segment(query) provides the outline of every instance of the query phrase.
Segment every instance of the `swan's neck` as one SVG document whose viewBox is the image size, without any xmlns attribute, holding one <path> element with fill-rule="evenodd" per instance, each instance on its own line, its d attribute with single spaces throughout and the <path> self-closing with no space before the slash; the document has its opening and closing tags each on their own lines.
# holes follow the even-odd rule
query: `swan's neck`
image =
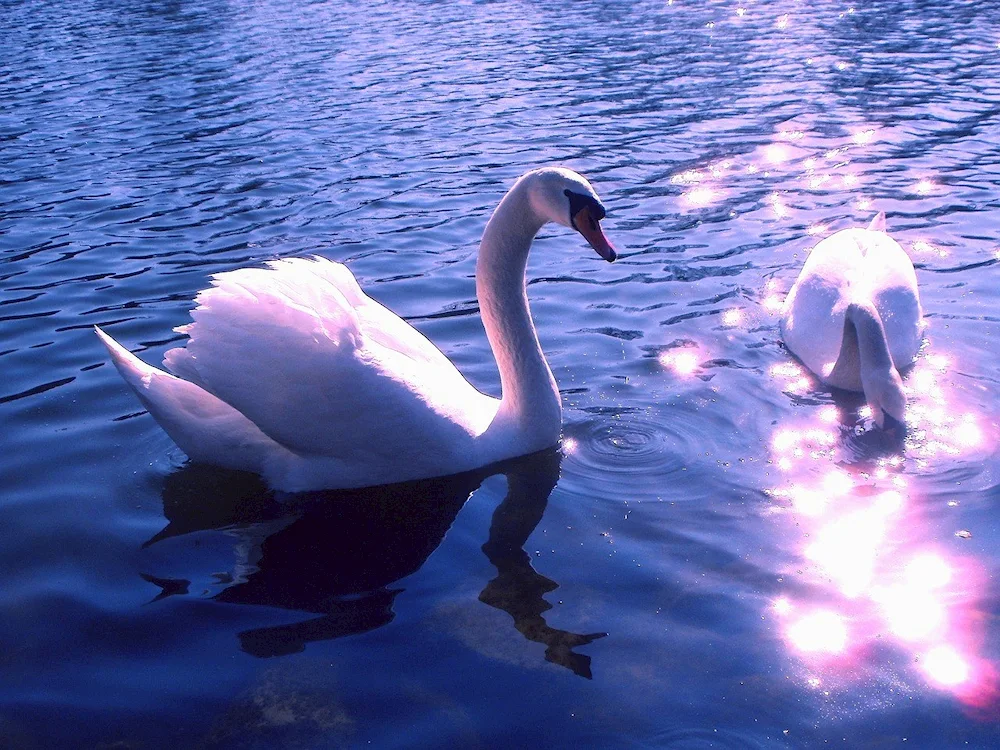
<svg viewBox="0 0 1000 750">
<path fill-rule="evenodd" d="M 869 302 L 856 302 L 848 305 L 845 312 L 844 330 L 841 348 L 836 364 L 830 375 L 830 381 L 855 390 L 870 390 L 866 385 L 876 378 L 889 378 L 893 365 L 882 321 L 875 307 Z"/>
<path fill-rule="evenodd" d="M 891 371 L 893 365 L 882 321 L 875 307 L 869 303 L 852 303 L 847 306 L 845 325 L 849 324 L 853 327 L 856 339 L 861 371 L 875 373 Z"/>
<path fill-rule="evenodd" d="M 525 449 L 536 450 L 553 445 L 558 439 L 561 427 L 561 403 L 556 383 L 543 354 L 529 310 L 525 284 L 525 273 L 528 254 L 533 238 L 545 222 L 531 206 L 519 182 L 502 200 L 487 225 L 481 242 L 476 271 L 477 294 L 484 326 L 500 372 L 502 398 L 495 424 L 505 429 L 515 428 Z"/>
</svg>

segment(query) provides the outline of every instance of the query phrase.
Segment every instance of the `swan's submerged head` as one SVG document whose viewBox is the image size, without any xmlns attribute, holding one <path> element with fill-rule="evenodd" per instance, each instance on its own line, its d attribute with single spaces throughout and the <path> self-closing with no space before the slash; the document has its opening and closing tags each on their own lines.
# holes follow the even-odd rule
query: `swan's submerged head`
<svg viewBox="0 0 1000 750">
<path fill-rule="evenodd" d="M 862 373 L 862 380 L 866 399 L 872 411 L 873 418 L 877 426 L 886 430 L 891 429 L 905 431 L 905 418 L 906 398 L 901 379 L 895 368 L 891 368 L 888 373 L 868 374 Z"/>
<path fill-rule="evenodd" d="M 563 225 L 580 233 L 600 256 L 611 263 L 617 258 L 617 253 L 601 229 L 600 222 L 606 215 L 606 210 L 590 183 L 581 175 L 569 169 L 549 167 L 528 172 L 522 179 L 528 188 L 531 204 L 537 213 L 546 220 Z"/>
</svg>

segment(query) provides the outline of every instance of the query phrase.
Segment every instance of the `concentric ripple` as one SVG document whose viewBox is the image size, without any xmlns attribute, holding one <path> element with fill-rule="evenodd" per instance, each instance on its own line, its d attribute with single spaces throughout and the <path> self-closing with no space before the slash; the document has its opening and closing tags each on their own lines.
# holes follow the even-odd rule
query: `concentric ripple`
<svg viewBox="0 0 1000 750">
<path fill-rule="evenodd" d="M 564 428 L 563 449 L 566 459 L 563 464 L 566 481 L 579 481 L 585 485 L 609 493 L 619 487 L 626 476 L 631 490 L 644 488 L 654 493 L 662 490 L 665 478 L 677 473 L 694 460 L 698 444 L 696 431 L 682 419 L 668 419 L 655 412 L 625 411 L 613 415 L 602 414 L 568 422 Z"/>
</svg>

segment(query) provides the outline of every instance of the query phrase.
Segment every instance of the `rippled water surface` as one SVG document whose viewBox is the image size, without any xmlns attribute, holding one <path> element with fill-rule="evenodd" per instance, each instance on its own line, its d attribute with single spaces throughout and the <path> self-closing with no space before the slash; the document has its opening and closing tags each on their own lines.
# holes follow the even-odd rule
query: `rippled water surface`
<svg viewBox="0 0 1000 750">
<path fill-rule="evenodd" d="M 1000 740 L 997 332 L 1000 201 L 1000 5 L 972 1 L 544 2 L 0 1 L 0 530 L 0 746 L 13 748 L 538 747 L 996 747 Z M 276 498 L 251 478 L 190 465 L 124 386 L 90 329 L 99 324 L 149 362 L 158 362 L 212 273 L 313 252 L 347 263 L 365 288 L 428 335 L 480 389 L 497 394 L 499 382 L 478 314 L 473 277 L 478 238 L 494 205 L 521 171 L 558 162 L 588 175 L 609 208 L 605 228 L 623 256 L 608 266 L 562 227 L 542 231 L 528 266 L 529 295 L 543 345 L 564 396 L 563 450 L 477 474 L 319 498 Z M 926 345 L 906 379 L 913 427 L 904 447 L 882 442 L 855 396 L 823 390 L 781 347 L 776 312 L 812 244 L 838 229 L 866 224 L 878 210 L 915 263 L 926 317 Z"/>
</svg>

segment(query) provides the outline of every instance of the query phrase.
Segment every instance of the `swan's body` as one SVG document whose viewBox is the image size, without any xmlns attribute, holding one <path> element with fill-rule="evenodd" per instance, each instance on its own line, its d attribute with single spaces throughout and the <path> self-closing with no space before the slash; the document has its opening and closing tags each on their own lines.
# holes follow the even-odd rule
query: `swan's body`
<svg viewBox="0 0 1000 750">
<path fill-rule="evenodd" d="M 398 316 L 366 295 L 345 266 L 322 258 L 278 260 L 263 268 L 237 270 L 214 276 L 212 287 L 198 294 L 192 323 L 180 329 L 190 337 L 185 346 L 169 350 L 163 360 L 168 373 L 146 364 L 98 329 L 119 371 L 155 419 L 192 460 L 260 473 L 273 488 L 291 491 L 361 487 L 452 474 L 549 447 L 559 440 L 562 409 L 556 384 L 541 350 L 527 304 L 524 276 L 530 242 L 543 224 L 552 220 L 578 229 L 608 261 L 615 253 L 596 223 L 605 213 L 589 182 L 567 169 L 542 169 L 524 174 L 500 203 L 484 232 L 477 268 L 477 289 L 484 324 L 501 373 L 501 400 L 478 392 L 432 343 Z"/>
<path fill-rule="evenodd" d="M 885 231 L 885 217 L 880 212 L 866 229 L 849 229 L 838 232 L 816 244 L 786 299 L 781 318 L 781 333 L 788 348 L 828 386 L 864 392 L 878 424 L 882 425 L 885 414 L 902 423 L 906 404 L 899 372 L 912 363 L 921 345 L 923 326 L 915 272 L 911 261 L 903 250 Z"/>
</svg>

